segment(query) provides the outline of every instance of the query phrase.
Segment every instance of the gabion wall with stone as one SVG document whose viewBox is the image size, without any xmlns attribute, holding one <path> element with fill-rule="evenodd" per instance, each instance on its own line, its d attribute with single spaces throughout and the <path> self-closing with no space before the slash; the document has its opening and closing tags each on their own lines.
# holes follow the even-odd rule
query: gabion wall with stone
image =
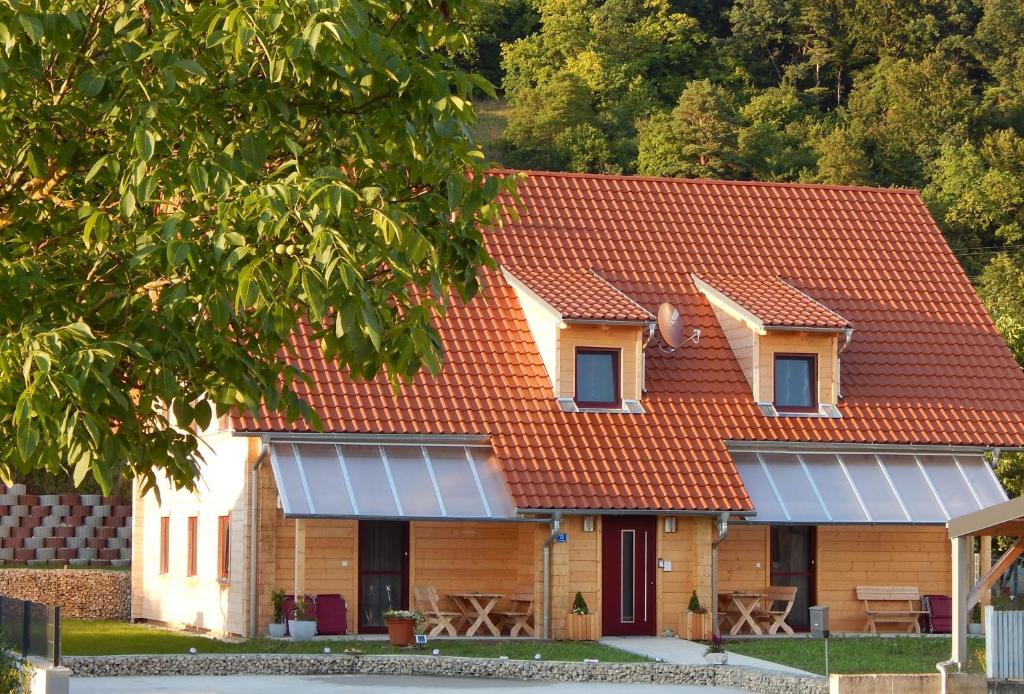
<svg viewBox="0 0 1024 694">
<path fill-rule="evenodd" d="M 83 495 L 76 494 L 44 495 L 29 494 L 24 485 L 19 484 L 8 487 L 0 484 L 0 564 L 30 565 L 117 566 L 129 566 L 131 556 L 131 507 L 129 502 L 117 496 Z"/>
<path fill-rule="evenodd" d="M 131 575 L 126 571 L 79 569 L 13 569 L 0 569 L 0 595 L 22 600 L 29 600 L 61 607 L 62 618 L 70 618 L 127 620 L 130 616 Z"/>
<path fill-rule="evenodd" d="M 738 666 L 688 666 L 659 663 L 588 663 L 545 661 L 531 661 L 416 655 L 374 655 L 370 656 L 261 654 L 245 655 L 201 655 L 182 655 L 67 657 L 62 660 L 75 677 L 266 674 L 314 675 L 408 675 L 576 682 L 648 683 L 726 687 L 767 694 L 826 694 L 829 682 L 823 677 L 793 675 Z"/>
</svg>

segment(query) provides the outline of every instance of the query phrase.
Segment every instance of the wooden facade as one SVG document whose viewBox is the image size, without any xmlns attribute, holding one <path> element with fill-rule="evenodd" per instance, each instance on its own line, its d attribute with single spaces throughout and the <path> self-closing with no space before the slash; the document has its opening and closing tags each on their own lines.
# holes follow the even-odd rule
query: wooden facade
<svg viewBox="0 0 1024 694">
<path fill-rule="evenodd" d="M 162 507 L 151 496 L 135 498 L 136 555 L 133 564 L 133 617 L 227 634 L 248 634 L 249 549 L 253 531 L 258 546 L 256 615 L 257 633 L 264 634 L 272 617 L 270 592 L 340 593 L 348 603 L 349 634 L 358 631 L 359 520 L 286 519 L 277 504 L 277 489 L 269 464 L 260 465 L 258 522 L 248 523 L 250 472 L 259 452 L 255 440 L 233 439 L 238 466 L 221 461 L 216 483 L 210 477 L 201 496 L 164 489 Z M 949 594 L 951 576 L 948 542 L 941 526 L 818 526 L 815 554 L 815 603 L 830 605 L 834 632 L 864 630 L 863 607 L 854 594 L 856 585 L 903 585 L 917 587 L 921 593 Z M 551 529 L 545 522 L 466 522 L 462 521 L 409 521 L 409 586 L 432 585 L 440 592 L 477 590 L 510 594 L 532 593 L 536 602 L 536 626 L 540 634 L 543 611 L 542 549 Z M 704 606 L 711 606 L 711 564 L 712 518 L 705 516 L 675 517 L 675 532 L 666 532 L 665 517 L 658 516 L 655 550 L 660 563 L 656 573 L 656 633 L 682 630 L 682 617 L 693 590 Z M 602 517 L 595 514 L 591 531 L 584 531 L 584 515 L 564 516 L 560 528 L 568 541 L 551 544 L 551 636 L 558 639 L 568 636 L 568 617 L 576 591 L 582 594 L 593 612 L 602 611 Z M 719 550 L 719 591 L 766 588 L 771 582 L 770 527 L 734 522 Z M 218 581 L 216 524 L 222 515 L 231 515 L 230 578 Z M 200 518 L 197 577 L 186 576 L 184 524 L 194 514 Z M 169 514 L 172 520 L 171 559 L 168 573 L 159 572 L 159 518 Z"/>
</svg>

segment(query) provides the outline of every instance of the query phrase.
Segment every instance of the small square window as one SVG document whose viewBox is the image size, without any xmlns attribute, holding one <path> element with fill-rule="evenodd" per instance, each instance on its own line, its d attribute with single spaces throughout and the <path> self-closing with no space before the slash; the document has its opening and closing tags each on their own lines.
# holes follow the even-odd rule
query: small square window
<svg viewBox="0 0 1024 694">
<path fill-rule="evenodd" d="M 816 357 L 812 355 L 786 355 L 776 354 L 774 361 L 774 405 L 779 412 L 811 412 L 817 410 L 817 399 L 816 392 L 817 380 Z"/>
<path fill-rule="evenodd" d="M 605 349 L 577 348 L 575 356 L 575 395 L 577 406 L 588 408 L 621 408 L 619 364 L 619 350 Z"/>
</svg>

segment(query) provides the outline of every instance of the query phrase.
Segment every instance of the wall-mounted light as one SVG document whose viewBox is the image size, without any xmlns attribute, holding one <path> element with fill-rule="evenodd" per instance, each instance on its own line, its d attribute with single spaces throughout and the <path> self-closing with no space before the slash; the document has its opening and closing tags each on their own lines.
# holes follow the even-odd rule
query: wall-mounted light
<svg viewBox="0 0 1024 694">
<path fill-rule="evenodd" d="M 594 530 L 595 519 L 594 516 L 583 516 L 583 532 L 593 532 Z"/>
<path fill-rule="evenodd" d="M 664 519 L 664 531 L 667 533 L 675 533 L 677 530 L 677 518 L 672 516 L 666 516 Z"/>
</svg>

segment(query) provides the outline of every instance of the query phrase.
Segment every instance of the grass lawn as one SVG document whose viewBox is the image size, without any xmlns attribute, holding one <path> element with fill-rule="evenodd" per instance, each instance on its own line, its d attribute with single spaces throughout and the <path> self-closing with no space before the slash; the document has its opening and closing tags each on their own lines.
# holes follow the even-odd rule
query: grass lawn
<svg viewBox="0 0 1024 694">
<path fill-rule="evenodd" d="M 900 673 L 936 673 L 935 664 L 950 657 L 951 642 L 949 638 L 891 637 L 876 637 L 850 638 L 834 637 L 829 642 L 830 671 L 837 673 L 864 673 L 877 672 Z M 822 640 L 806 638 L 767 638 L 763 639 L 743 639 L 727 641 L 726 647 L 729 651 L 779 663 L 824 675 L 824 645 Z M 984 653 L 984 640 L 973 637 L 968 644 L 974 653 L 970 670 L 980 671 L 978 655 Z"/>
<path fill-rule="evenodd" d="M 381 640 L 360 640 L 344 639 L 296 643 L 286 640 L 259 639 L 239 641 L 229 641 L 142 625 L 111 621 L 63 620 L 63 655 L 182 654 L 194 647 L 201 653 L 319 653 L 327 646 L 336 654 L 350 648 L 366 654 L 429 654 L 436 647 L 445 655 L 476 657 L 497 657 L 504 655 L 512 659 L 532 659 L 537 652 L 546 660 L 581 661 L 585 658 L 597 658 L 604 662 L 643 662 L 646 658 L 594 643 L 568 642 L 535 642 L 515 640 L 435 640 L 425 649 L 396 648 Z"/>
</svg>

